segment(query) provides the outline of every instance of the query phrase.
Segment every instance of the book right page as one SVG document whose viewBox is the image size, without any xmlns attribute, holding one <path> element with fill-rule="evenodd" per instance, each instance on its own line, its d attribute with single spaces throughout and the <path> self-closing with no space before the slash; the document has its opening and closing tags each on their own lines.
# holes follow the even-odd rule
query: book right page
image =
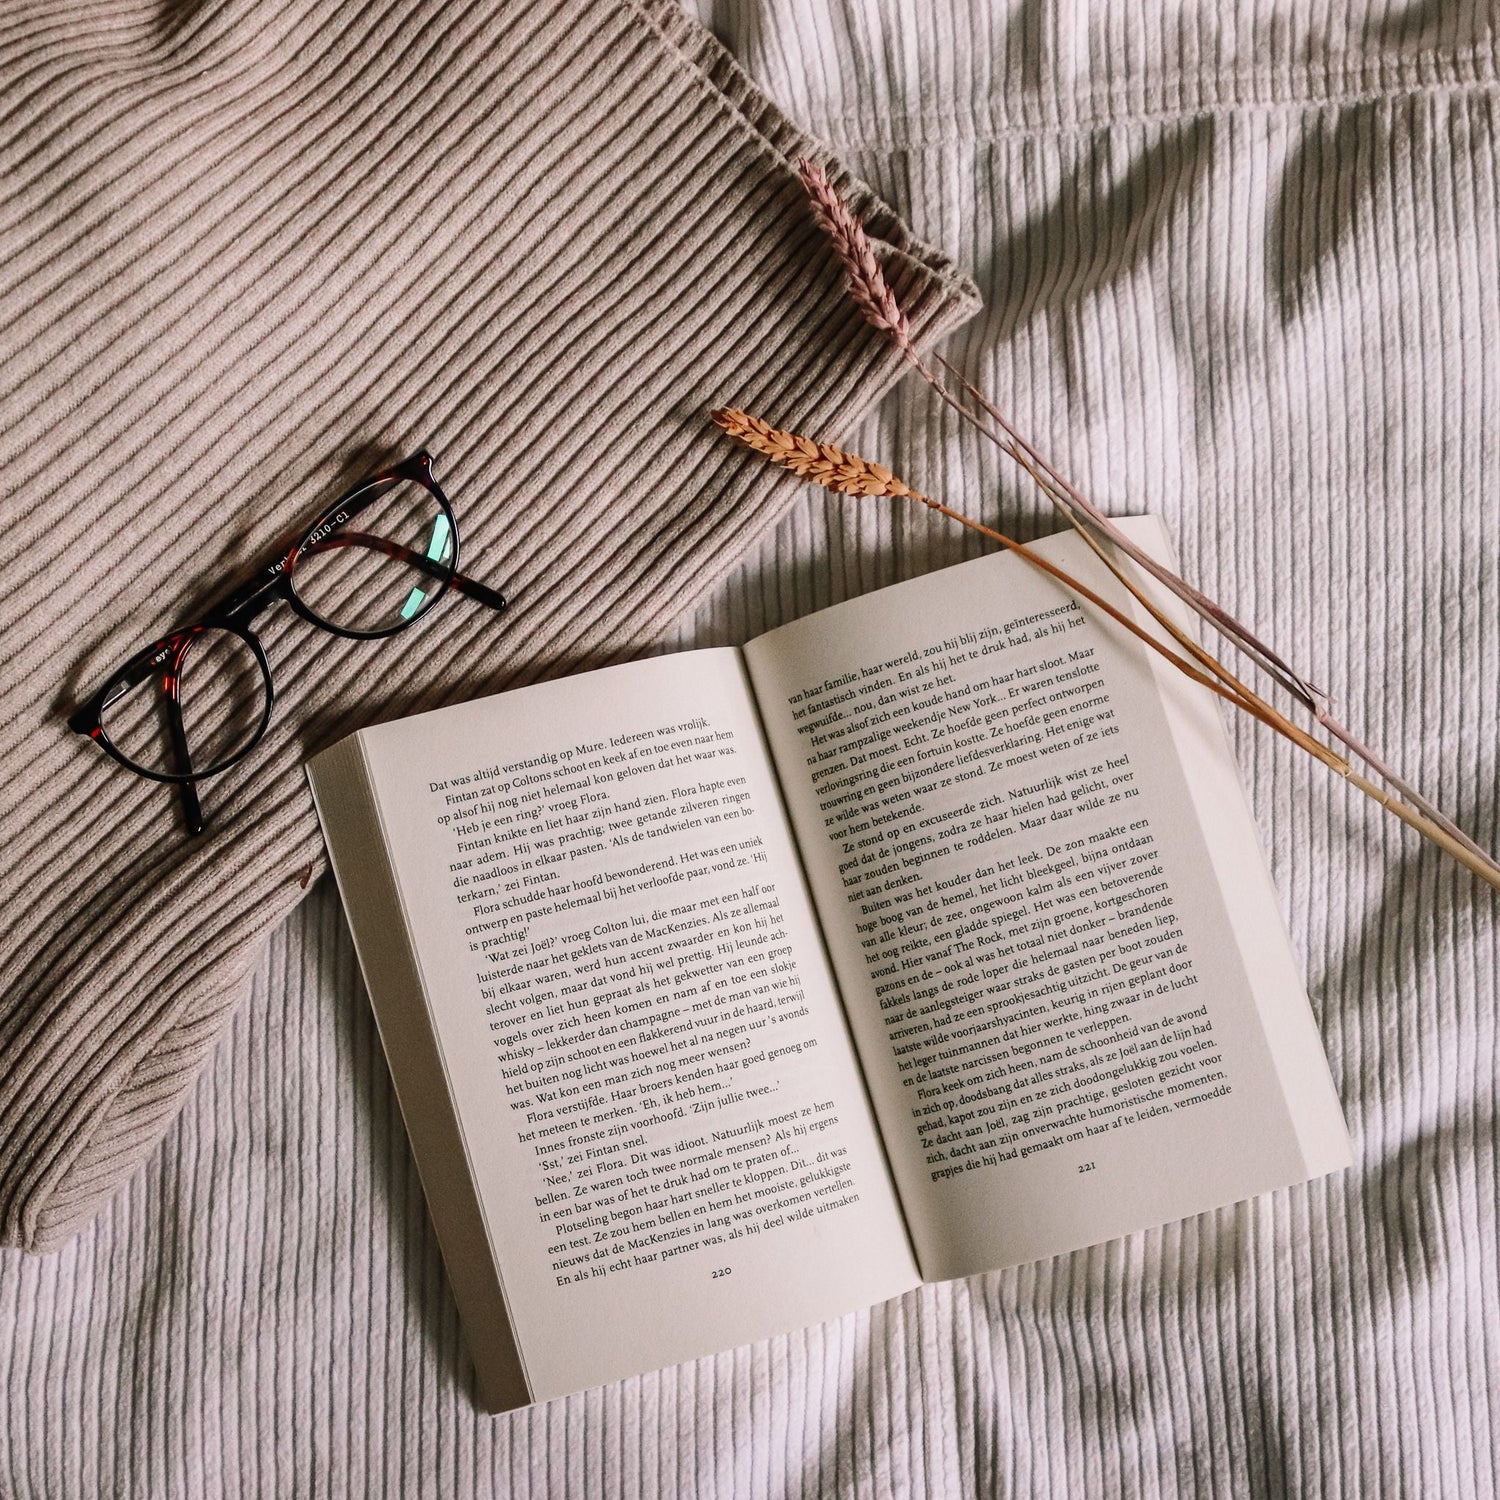
<svg viewBox="0 0 1500 1500">
<path fill-rule="evenodd" d="M 1232 1202 L 1348 1165 L 1348 1134 L 1214 698 L 1070 591 L 1014 555 L 998 554 L 940 571 L 822 611 L 750 643 L 745 658 L 925 1278 L 942 1279 L 1053 1255 Z M 1144 623 L 1148 618 L 1074 533 L 1038 542 L 1035 550 Z M 1138 544 L 1161 556 L 1169 549 L 1161 523 L 1147 516 L 1123 523 Z"/>
</svg>

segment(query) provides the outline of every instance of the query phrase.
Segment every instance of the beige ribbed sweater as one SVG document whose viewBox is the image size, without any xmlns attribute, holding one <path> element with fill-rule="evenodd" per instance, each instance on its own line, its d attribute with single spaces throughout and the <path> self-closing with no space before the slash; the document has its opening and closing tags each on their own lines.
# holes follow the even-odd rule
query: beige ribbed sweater
<svg viewBox="0 0 1500 1500">
<path fill-rule="evenodd" d="M 665 0 L 538 0 L 507 6 L 448 0 L 272 0 L 231 7 L 33 0 L 0 19 L 0 473 L 7 525 L 0 805 L 0 1242 L 42 1251 L 64 1242 L 127 1178 L 165 1130 L 239 997 L 264 936 L 296 903 L 323 853 L 300 767 L 306 755 L 359 725 L 646 646 L 761 535 L 794 493 L 710 430 L 705 409 L 729 401 L 825 433 L 843 430 L 900 371 L 840 296 L 836 269 L 811 224 L 789 160 L 817 151 L 753 88 L 713 40 Z M 427 444 L 457 512 L 466 570 L 507 590 L 513 610 L 501 620 L 453 596 L 418 628 L 386 643 L 337 641 L 281 610 L 263 623 L 278 698 L 270 732 L 251 758 L 202 787 L 209 833 L 189 842 L 169 791 L 129 775 L 67 729 L 63 717 L 120 659 L 191 614 L 223 581 L 373 462 Z M 973 308 L 972 288 L 855 185 L 922 336 L 935 336 Z"/>
</svg>

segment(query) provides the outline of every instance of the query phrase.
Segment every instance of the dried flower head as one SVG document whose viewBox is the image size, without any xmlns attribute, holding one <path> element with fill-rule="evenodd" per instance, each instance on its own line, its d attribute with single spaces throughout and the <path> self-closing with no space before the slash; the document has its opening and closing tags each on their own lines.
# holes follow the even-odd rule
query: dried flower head
<svg viewBox="0 0 1500 1500">
<path fill-rule="evenodd" d="M 900 481 L 888 468 L 846 452 L 830 444 L 816 442 L 804 436 L 772 427 L 768 422 L 736 409 L 716 409 L 710 413 L 711 419 L 738 442 L 766 456 L 791 472 L 829 489 L 849 495 L 926 499 Z"/>
<path fill-rule="evenodd" d="M 820 164 L 799 158 L 798 170 L 818 223 L 827 234 L 845 270 L 847 290 L 866 320 L 904 350 L 914 352 L 915 346 L 909 323 L 884 275 L 862 223 L 835 188 Z"/>
</svg>

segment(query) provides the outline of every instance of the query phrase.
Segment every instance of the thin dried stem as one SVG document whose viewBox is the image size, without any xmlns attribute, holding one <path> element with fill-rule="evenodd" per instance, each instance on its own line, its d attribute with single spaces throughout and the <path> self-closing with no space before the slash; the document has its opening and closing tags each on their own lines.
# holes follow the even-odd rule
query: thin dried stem
<svg viewBox="0 0 1500 1500">
<path fill-rule="evenodd" d="M 905 499 L 921 504 L 993 540 L 1089 602 L 1188 677 L 1283 736 L 1445 850 L 1473 873 L 1500 890 L 1500 868 L 1480 852 L 1477 856 L 1426 815 L 1377 786 L 1355 770 L 1343 756 L 1316 739 L 1243 684 L 1170 621 L 1133 583 L 1121 581 L 1185 652 L 1174 650 L 1077 578 L 1035 553 L 1032 549 L 910 487 L 886 467 L 826 443 L 771 426 L 768 422 L 736 409 L 716 409 L 709 415 L 733 439 L 794 473 L 831 490 L 848 495 Z M 1105 557 L 1106 564 L 1119 576 L 1118 569 Z"/>
<path fill-rule="evenodd" d="M 1049 499 L 1062 510 L 1074 509 L 1108 537 L 1138 565 L 1169 588 L 1228 639 L 1252 656 L 1281 686 L 1313 712 L 1330 701 L 1327 694 L 1296 672 L 1279 654 L 1182 577 L 1138 547 L 1104 513 L 1064 478 L 967 377 L 941 355 L 937 361 L 950 373 L 1004 435 L 1004 442 L 987 432 L 987 437 L 1017 462 L 1027 459 L 1046 480 L 1037 479 Z"/>
<path fill-rule="evenodd" d="M 941 355 L 938 361 L 968 397 L 961 401 L 922 357 L 909 325 L 884 278 L 867 232 L 819 166 L 804 161 L 798 164 L 816 216 L 844 266 L 848 293 L 869 322 L 886 336 L 946 404 L 1001 451 L 1023 468 L 1064 517 L 1088 539 L 1092 531 L 1107 538 L 1138 566 L 1181 599 L 1303 707 L 1326 732 L 1365 763 L 1429 824 L 1446 834 L 1438 843 L 1463 849 L 1469 856 L 1461 861 L 1500 886 L 1500 864 L 1374 750 L 1334 717 L 1331 696 L 1292 667 L 1279 653 L 1192 584 L 1136 545 L 1033 446 L 978 387 Z M 1221 682 L 1241 684 L 1217 660 L 1193 643 L 1188 648 Z M 1113 572 L 1149 609 L 1153 608 L 1111 560 L 1105 559 Z M 1181 635 L 1153 610 L 1153 614 L 1177 639 Z M 1395 812 L 1398 803 L 1384 797 L 1375 799 Z"/>
<path fill-rule="evenodd" d="M 1308 710 L 1323 729 L 1361 759 L 1409 803 L 1480 859 L 1493 866 L 1493 858 L 1397 771 L 1332 715 L 1332 697 L 1293 669 L 1281 655 L 1180 576 L 1139 548 L 1101 511 L 1064 479 L 965 376 L 940 355 L 939 360 L 1006 435 L 1002 441 L 969 411 L 948 396 L 940 381 L 916 359 L 917 366 L 944 398 L 992 442 L 1027 471 L 1057 509 L 1085 536 L 1091 527 L 1106 536 L 1144 570 L 1170 589 Z"/>
</svg>

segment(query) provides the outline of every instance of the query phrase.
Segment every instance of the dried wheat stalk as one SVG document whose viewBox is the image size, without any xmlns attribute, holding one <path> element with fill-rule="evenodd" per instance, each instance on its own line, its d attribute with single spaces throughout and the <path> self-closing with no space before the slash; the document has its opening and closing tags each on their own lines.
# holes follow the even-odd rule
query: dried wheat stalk
<svg viewBox="0 0 1500 1500">
<path fill-rule="evenodd" d="M 1335 718 L 1331 698 L 1264 641 L 1181 576 L 1140 549 L 1031 445 L 982 391 L 945 360 L 938 359 L 968 398 L 961 401 L 921 356 L 907 320 L 883 274 L 868 234 L 819 164 L 803 161 L 797 164 L 817 222 L 824 228 L 844 269 L 848 294 L 869 322 L 886 336 L 946 404 L 1023 469 L 1070 524 L 1080 531 L 1123 584 L 1195 660 L 1222 683 L 1249 692 L 1224 665 L 1166 620 L 1118 562 L 1094 542 L 1105 537 L 1131 562 L 1164 585 L 1263 670 L 1325 730 L 1395 791 L 1395 798 L 1382 791 L 1375 799 L 1401 817 L 1403 805 L 1420 816 L 1414 827 L 1436 827 L 1446 836 L 1436 842 L 1467 851 L 1461 862 L 1500 889 L 1500 865 L 1378 753 Z M 1353 768 L 1339 772 L 1358 785 Z M 1342 756 L 1335 756 L 1340 768 L 1349 766 Z"/>
<path fill-rule="evenodd" d="M 995 541 L 1091 603 L 1184 674 L 1280 734 L 1435 843 L 1484 880 L 1500 890 L 1500 867 L 1483 855 L 1477 856 L 1419 809 L 1401 801 L 1359 773 L 1344 756 L 1317 740 L 1243 683 L 1176 627 L 1149 598 L 1126 580 L 1126 585 L 1167 633 L 1172 644 L 1151 634 L 1080 580 L 1023 545 L 908 486 L 888 468 L 831 445 L 774 427 L 764 420 L 736 409 L 715 409 L 710 417 L 733 439 L 801 477 L 847 496 L 904 498 L 921 504 Z M 1095 544 L 1100 557 L 1120 576 L 1111 559 Z"/>
<path fill-rule="evenodd" d="M 859 220 L 833 187 L 821 165 L 801 159 L 798 164 L 801 179 L 809 195 L 816 220 L 829 237 L 848 273 L 848 293 L 867 319 L 903 349 L 916 350 L 908 320 L 883 275 L 871 243 Z"/>
</svg>

